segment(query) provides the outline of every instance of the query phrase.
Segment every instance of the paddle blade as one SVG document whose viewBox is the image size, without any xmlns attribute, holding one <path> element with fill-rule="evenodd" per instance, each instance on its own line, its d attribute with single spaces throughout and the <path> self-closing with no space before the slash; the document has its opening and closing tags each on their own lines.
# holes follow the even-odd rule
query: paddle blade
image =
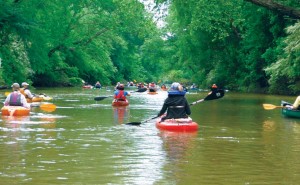
<svg viewBox="0 0 300 185">
<path fill-rule="evenodd" d="M 52 112 L 56 110 L 56 105 L 52 104 L 47 104 L 49 103 L 45 104 L 41 104 L 40 107 L 43 111 L 50 112 Z"/>
<path fill-rule="evenodd" d="M 220 89 L 219 89 L 215 92 L 213 92 L 203 99 L 206 100 L 204 101 L 211 100 L 222 98 L 225 94 L 224 90 Z"/>
<path fill-rule="evenodd" d="M 154 117 L 141 122 L 134 122 L 126 123 L 126 125 L 133 125 L 137 126 L 141 124 L 149 121 L 155 119 L 159 117 L 160 116 L 156 116 Z"/>
<path fill-rule="evenodd" d="M 130 123 L 126 123 L 126 125 L 131 125 L 138 126 L 143 122 L 128 122 Z"/>
<path fill-rule="evenodd" d="M 263 104 L 263 108 L 266 110 L 271 110 L 277 108 L 281 108 L 284 106 L 278 106 L 270 104 Z"/>
<path fill-rule="evenodd" d="M 103 96 L 99 97 L 95 97 L 94 100 L 96 101 L 100 101 L 106 98 L 111 97 L 109 96 Z"/>
<path fill-rule="evenodd" d="M 147 91 L 147 88 L 141 88 L 136 91 L 134 92 L 143 92 Z"/>
<path fill-rule="evenodd" d="M 7 96 L 12 92 L 5 92 L 5 96 Z"/>
</svg>

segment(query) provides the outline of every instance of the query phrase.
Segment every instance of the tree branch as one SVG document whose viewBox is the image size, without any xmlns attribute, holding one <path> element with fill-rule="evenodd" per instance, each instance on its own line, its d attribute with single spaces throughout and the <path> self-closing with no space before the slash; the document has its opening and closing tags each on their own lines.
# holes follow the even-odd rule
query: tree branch
<svg viewBox="0 0 300 185">
<path fill-rule="evenodd" d="M 292 17 L 290 18 L 300 19 L 300 10 L 295 9 L 295 8 L 283 5 L 273 1 L 274 0 L 244 0 L 250 2 L 259 6 L 261 6 L 267 8 L 267 9 L 275 11 L 287 16 Z"/>
</svg>

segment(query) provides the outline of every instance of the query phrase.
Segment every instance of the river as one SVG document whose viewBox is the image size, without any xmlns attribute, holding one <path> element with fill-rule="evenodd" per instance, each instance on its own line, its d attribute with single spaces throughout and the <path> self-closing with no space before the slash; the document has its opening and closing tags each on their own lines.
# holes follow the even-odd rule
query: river
<svg viewBox="0 0 300 185">
<path fill-rule="evenodd" d="M 112 95 L 113 89 L 49 88 L 39 88 L 31 91 L 38 93 L 45 93 L 54 99 L 49 102 L 58 106 L 54 112 L 47 112 L 38 107 L 33 107 L 28 117 L 12 117 L 2 116 L 0 124 L 0 184 L 73 184 L 148 185 L 158 184 L 183 185 L 203 184 L 208 185 L 220 184 L 224 185 L 243 184 L 298 184 L 300 180 L 300 119 L 293 119 L 282 117 L 280 107 L 273 110 L 264 110 L 262 104 L 267 103 L 279 105 L 281 100 L 293 102 L 296 97 L 227 92 L 224 97 L 220 99 L 207 101 L 191 106 L 192 113 L 191 118 L 200 125 L 197 133 L 176 133 L 160 131 L 155 126 L 155 120 L 144 122 L 139 126 L 126 125 L 122 123 L 135 122 L 140 122 L 156 116 L 168 94 L 162 91 L 155 95 L 150 95 L 146 93 L 132 93 L 129 98 L 130 104 L 127 108 L 114 108 L 110 105 L 113 98 L 109 97 L 97 102 L 93 97 Z M 206 97 L 207 92 L 186 94 L 189 103 Z M 0 98 L 5 99 L 3 89 Z"/>
</svg>

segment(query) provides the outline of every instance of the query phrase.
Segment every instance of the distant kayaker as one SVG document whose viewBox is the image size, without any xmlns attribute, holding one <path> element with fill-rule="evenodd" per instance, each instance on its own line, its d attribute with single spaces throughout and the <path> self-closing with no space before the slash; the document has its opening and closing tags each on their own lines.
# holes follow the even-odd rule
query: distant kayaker
<svg viewBox="0 0 300 185">
<path fill-rule="evenodd" d="M 153 82 L 149 83 L 149 92 L 156 92 L 157 91 L 156 86 L 157 85 Z"/>
<path fill-rule="evenodd" d="M 138 83 L 138 87 L 137 85 L 138 89 L 140 89 L 144 88 L 144 84 L 142 83 Z"/>
<path fill-rule="evenodd" d="M 213 84 L 211 87 L 211 92 L 210 90 L 209 94 L 214 93 L 216 93 L 218 90 L 218 88 L 216 84 Z"/>
<path fill-rule="evenodd" d="M 118 81 L 115 87 L 115 89 L 116 91 L 121 83 L 119 82 Z"/>
<path fill-rule="evenodd" d="M 20 85 L 17 83 L 15 83 L 11 86 L 13 90 L 14 91 L 10 93 L 7 97 L 4 103 L 5 106 L 22 106 L 26 108 L 30 108 L 30 106 L 27 102 L 25 97 L 22 93 L 21 95 L 20 89 Z"/>
<path fill-rule="evenodd" d="M 163 106 L 158 115 L 158 116 L 162 116 L 167 110 L 167 112 L 166 116 L 161 119 L 162 121 L 166 119 L 170 119 L 187 118 L 191 113 L 190 107 L 185 97 L 185 93 L 186 93 L 183 89 L 182 84 L 181 86 L 178 82 L 174 82 L 171 86 L 169 91 L 168 92 L 168 96 L 166 100 L 164 102 Z"/>
<path fill-rule="evenodd" d="M 164 84 L 162 84 L 161 87 L 162 90 L 166 91 L 167 89 L 166 85 Z"/>
<path fill-rule="evenodd" d="M 100 89 L 102 87 L 100 82 L 98 80 L 95 85 L 95 88 L 99 88 Z"/>
<path fill-rule="evenodd" d="M 114 99 L 121 101 L 126 101 L 126 96 L 130 96 L 130 93 L 126 91 L 124 91 L 124 84 L 120 84 L 117 88 L 117 89 L 114 93 Z"/>
<path fill-rule="evenodd" d="M 26 99 L 28 99 L 32 100 L 33 96 L 34 98 L 34 93 L 33 95 L 29 89 L 29 84 L 26 82 L 24 82 L 20 85 L 22 85 L 22 89 L 21 87 L 20 92 L 24 95 Z"/>
</svg>

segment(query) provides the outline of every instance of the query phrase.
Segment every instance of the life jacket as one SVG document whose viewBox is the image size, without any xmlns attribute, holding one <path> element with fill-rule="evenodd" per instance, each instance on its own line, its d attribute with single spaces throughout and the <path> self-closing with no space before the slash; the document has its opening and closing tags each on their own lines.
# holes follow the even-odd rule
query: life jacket
<svg viewBox="0 0 300 185">
<path fill-rule="evenodd" d="M 177 95 L 181 95 L 182 96 L 186 94 L 186 91 L 168 91 L 168 95 L 172 95 L 170 96 L 175 95 L 176 96 Z"/>
<path fill-rule="evenodd" d="M 124 101 L 126 100 L 126 96 L 124 94 L 124 90 L 119 90 L 118 94 L 116 95 L 115 99 L 119 100 Z"/>
<path fill-rule="evenodd" d="M 21 94 L 17 93 L 18 92 L 14 92 L 10 94 L 10 98 L 9 105 L 12 106 L 22 106 L 23 104 L 21 102 Z"/>
</svg>

